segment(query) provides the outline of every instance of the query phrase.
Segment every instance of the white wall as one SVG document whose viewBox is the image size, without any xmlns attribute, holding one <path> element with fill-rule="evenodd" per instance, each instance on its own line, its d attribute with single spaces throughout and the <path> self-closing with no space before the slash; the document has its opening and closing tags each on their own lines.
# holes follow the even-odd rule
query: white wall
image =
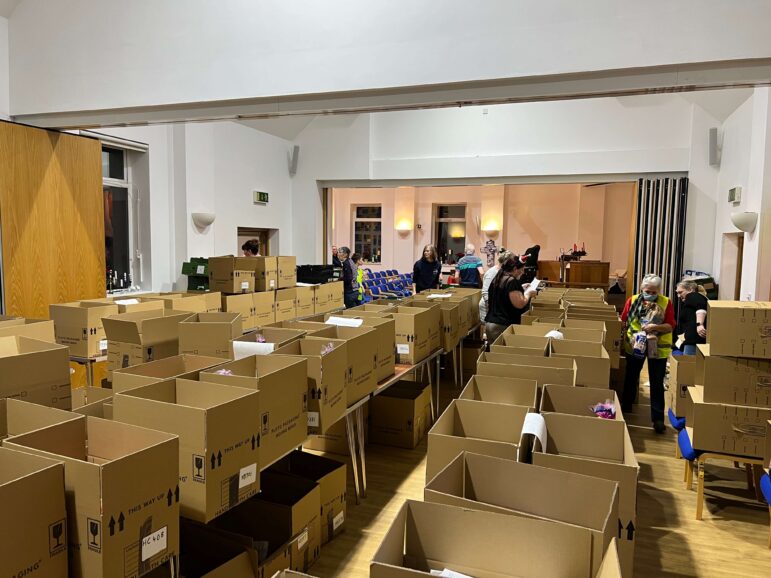
<svg viewBox="0 0 771 578">
<path fill-rule="evenodd" d="M 661 65 L 769 57 L 767 24 L 771 19 L 771 4 L 762 1 L 728 2 L 721 0 L 650 0 L 644 3 L 597 0 L 544 2 L 540 0 L 443 1 L 439 9 L 435 3 L 386 0 L 307 2 L 232 0 L 134 0 L 130 2 L 24 0 L 11 15 L 12 114 L 101 109 L 430 84 L 608 70 Z"/>
<path fill-rule="evenodd" d="M 9 80 L 9 52 L 8 21 L 5 17 L 0 17 L 0 118 L 8 118 L 10 107 Z"/>
</svg>

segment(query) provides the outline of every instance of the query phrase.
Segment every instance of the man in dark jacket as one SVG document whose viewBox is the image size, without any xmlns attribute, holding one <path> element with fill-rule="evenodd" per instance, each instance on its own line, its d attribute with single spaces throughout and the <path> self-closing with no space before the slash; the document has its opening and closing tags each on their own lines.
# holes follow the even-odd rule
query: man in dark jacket
<svg viewBox="0 0 771 578">
<path fill-rule="evenodd" d="M 343 275 L 344 302 L 347 309 L 358 305 L 358 287 L 356 267 L 350 258 L 350 249 L 347 247 L 340 247 L 338 250 L 338 255 L 342 263 Z"/>
</svg>

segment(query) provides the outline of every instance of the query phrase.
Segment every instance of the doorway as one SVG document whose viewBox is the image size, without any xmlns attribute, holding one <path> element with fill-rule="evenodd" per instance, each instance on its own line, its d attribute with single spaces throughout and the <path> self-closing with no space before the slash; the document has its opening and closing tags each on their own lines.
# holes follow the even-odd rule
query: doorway
<svg viewBox="0 0 771 578">
<path fill-rule="evenodd" d="M 724 233 L 722 239 L 719 293 L 719 299 L 724 300 L 740 300 L 740 294 L 742 273 L 743 255 L 744 233 Z"/>
<path fill-rule="evenodd" d="M 237 239 L 238 254 L 241 255 L 241 246 L 247 241 L 251 239 L 257 239 L 259 242 L 261 256 L 269 256 L 274 254 L 274 249 L 277 245 L 278 237 L 278 229 L 266 229 L 242 227 L 238 227 L 237 231 L 238 241 Z"/>
</svg>

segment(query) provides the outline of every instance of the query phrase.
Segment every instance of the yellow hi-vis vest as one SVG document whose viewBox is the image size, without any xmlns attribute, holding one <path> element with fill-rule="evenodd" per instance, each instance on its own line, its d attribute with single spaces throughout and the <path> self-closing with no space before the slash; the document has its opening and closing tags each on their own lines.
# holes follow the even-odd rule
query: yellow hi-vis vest
<svg viewBox="0 0 771 578">
<path fill-rule="evenodd" d="M 657 348 L 658 358 L 667 359 L 672 351 L 673 335 L 671 332 L 656 335 L 658 339 Z M 631 344 L 633 341 L 633 335 L 641 330 L 642 324 L 639 318 L 630 316 L 627 320 L 627 331 L 625 343 L 625 350 L 627 354 L 632 354 L 632 349 Z M 663 312 L 666 312 L 670 299 L 660 294 L 659 293 L 656 302 Z M 638 293 L 631 298 L 630 311 L 634 308 L 634 303 L 641 297 Z"/>
</svg>

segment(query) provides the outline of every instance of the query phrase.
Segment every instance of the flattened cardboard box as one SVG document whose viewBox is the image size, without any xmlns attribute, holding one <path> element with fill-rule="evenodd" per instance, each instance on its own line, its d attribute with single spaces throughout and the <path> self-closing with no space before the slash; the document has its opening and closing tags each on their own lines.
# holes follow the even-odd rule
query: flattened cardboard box
<svg viewBox="0 0 771 578">
<path fill-rule="evenodd" d="M 208 264 L 209 272 L 209 287 L 211 291 L 231 294 L 240 293 L 252 293 L 255 289 L 255 266 L 254 257 L 243 257 L 224 256 L 209 258 Z"/>
<path fill-rule="evenodd" d="M 477 364 L 477 374 L 486 375 L 527 379 L 533 379 L 537 381 L 539 388 L 546 384 L 575 385 L 575 367 L 569 368 L 556 366 L 536 365 L 513 365 L 509 362 L 500 363 L 481 361 Z"/>
<path fill-rule="evenodd" d="M 378 383 L 382 382 L 392 376 L 395 371 L 395 353 L 396 347 L 395 324 L 395 320 L 388 317 L 382 317 L 366 312 L 360 312 L 360 315 L 355 315 L 356 312 L 345 312 L 342 316 L 361 320 L 361 326 L 371 328 L 375 330 L 377 334 L 378 343 L 377 352 L 377 362 L 376 379 Z M 325 314 L 323 321 L 328 324 L 337 324 L 334 320 L 337 316 L 333 314 Z"/>
<path fill-rule="evenodd" d="M 545 452 L 533 452 L 532 464 L 614 481 L 619 484 L 619 514 L 618 527 L 622 529 L 619 544 L 619 553 L 624 576 L 633 576 L 634 550 L 637 530 L 636 507 L 637 483 L 639 468 L 626 424 L 622 421 L 609 420 L 555 413 L 543 414 L 546 424 L 548 439 Z"/>
<path fill-rule="evenodd" d="M 554 339 L 551 343 L 551 356 L 555 358 L 572 358 L 576 364 L 576 385 L 587 387 L 609 387 L 611 363 L 609 356 L 602 343 Z"/>
<path fill-rule="evenodd" d="M 239 313 L 222 312 L 220 313 L 201 313 L 193 315 L 179 324 L 179 353 L 205 356 L 218 357 L 226 359 L 230 359 L 231 341 L 243 335 L 242 321 Z"/>
<path fill-rule="evenodd" d="M 609 401 L 615 406 L 615 420 L 624 421 L 620 403 L 617 393 L 611 389 L 576 387 L 548 384 L 543 387 L 539 413 L 548 413 L 552 412 L 590 417 L 597 417 L 592 410 L 595 405 Z"/>
<path fill-rule="evenodd" d="M 405 578 L 430 575 L 429 571 L 447 568 L 471 576 L 505 578 L 526 578 L 567 576 L 588 578 L 592 576 L 591 560 L 592 546 L 591 532 L 583 528 L 547 521 L 431 503 L 406 500 L 385 535 L 370 564 L 370 578 Z"/>
<path fill-rule="evenodd" d="M 279 256 L 277 259 L 277 273 L 278 283 L 277 288 L 281 289 L 286 288 L 291 288 L 295 286 L 297 281 L 297 277 L 296 273 L 297 263 L 296 257 L 292 256 Z"/>
<path fill-rule="evenodd" d="M 238 295 L 221 295 L 221 304 L 222 311 L 227 312 L 238 313 L 241 315 L 243 331 L 249 331 L 257 327 L 255 316 L 255 304 L 253 294 L 242 294 Z M 272 302 L 268 316 L 273 313 Z"/>
<path fill-rule="evenodd" d="M 179 442 L 177 436 L 93 417 L 84 417 L 44 428 L 6 440 L 4 446 L 64 462 L 65 489 L 68 495 L 67 510 L 67 536 L 71 561 L 71 575 L 77 578 L 120 576 L 130 578 L 144 575 L 179 552 L 178 454 Z"/>
<path fill-rule="evenodd" d="M 771 359 L 771 302 L 717 301 L 708 301 L 707 341 L 712 355 L 764 359 Z"/>
<path fill-rule="evenodd" d="M 65 410 L 71 409 L 71 396 L 69 370 L 69 351 L 67 347 L 53 343 L 40 341 L 24 337 L 10 336 L 0 338 L 0 398 L 11 397 L 38 404 Z"/>
<path fill-rule="evenodd" d="M 524 460 L 528 443 L 522 431 L 526 416 L 531 410 L 525 407 L 466 400 L 453 400 L 445 411 L 437 420 L 429 432 L 426 469 L 426 481 L 429 481 L 461 452 L 466 451 L 515 460 Z"/>
<path fill-rule="evenodd" d="M 719 357 L 711 354 L 711 346 L 699 346 L 696 357 L 696 366 L 695 373 L 700 376 L 699 384 L 704 386 L 704 401 L 708 403 L 724 403 L 738 405 L 771 408 L 771 360 L 746 359 L 731 357 Z"/>
<path fill-rule="evenodd" d="M 70 355 L 82 357 L 97 357 L 106 353 L 107 343 L 102 318 L 118 314 L 118 305 L 97 302 L 79 301 L 70 303 L 49 305 L 49 314 L 54 323 L 57 343 L 68 346 L 70 350 Z"/>
<path fill-rule="evenodd" d="M 556 522 L 589 530 L 592 537 L 592 577 L 598 572 L 606 550 L 617 532 L 618 508 L 618 484 L 614 482 L 488 456 L 463 452 L 427 484 L 424 490 L 424 501 Z"/>
<path fill-rule="evenodd" d="M 183 354 L 115 371 L 113 374 L 112 391 L 118 393 L 136 387 L 180 377 L 188 379 L 197 379 L 200 371 L 220 365 L 224 362 L 222 358 Z"/>
<path fill-rule="evenodd" d="M 270 327 L 266 327 L 247 333 L 242 336 L 232 340 L 230 344 L 230 358 L 235 360 L 254 355 L 263 355 L 271 353 L 275 350 L 301 338 L 305 335 L 306 331 L 300 330 Z"/>
<path fill-rule="evenodd" d="M 670 368 L 668 382 L 672 410 L 677 417 L 683 417 L 689 412 L 690 400 L 688 393 L 688 388 L 693 387 L 696 383 L 696 374 L 697 356 L 677 355 L 679 356 L 670 356 L 669 361 Z"/>
<path fill-rule="evenodd" d="M 0 337 L 19 336 L 55 343 L 55 334 L 53 321 L 49 320 L 27 319 L 21 319 L 21 322 L 8 325 L 0 325 Z"/>
<path fill-rule="evenodd" d="M 48 426 L 78 418 L 78 416 L 72 412 L 44 406 L 11 398 L 0 398 L 0 440 L 32 431 Z"/>
<path fill-rule="evenodd" d="M 110 373 L 116 370 L 172 356 L 178 355 L 179 323 L 192 315 L 187 312 L 179 312 L 165 309 L 161 311 L 146 311 L 122 314 L 102 319 L 108 339 L 108 369 Z"/>
<path fill-rule="evenodd" d="M 346 517 L 346 465 L 338 461 L 302 451 L 294 451 L 285 458 L 271 467 L 271 470 L 286 472 L 313 481 L 319 485 L 321 505 L 321 545 L 328 543 L 331 539 L 343 531 Z"/>
<path fill-rule="evenodd" d="M 307 360 L 307 425 L 309 433 L 318 434 L 325 433 L 330 427 L 344 416 L 347 406 L 348 363 L 347 342 L 343 340 L 313 337 L 293 341 L 277 350 L 273 354 L 302 357 Z"/>
<path fill-rule="evenodd" d="M 371 405 L 369 426 L 371 443 L 413 449 L 418 445 L 432 424 L 431 413 L 431 386 L 405 380 L 401 380 L 371 400 Z"/>
<path fill-rule="evenodd" d="M 533 379 L 526 379 L 498 377 L 487 375 L 473 375 L 469 380 L 457 399 L 464 399 L 521 406 L 536 409 L 539 405 L 539 390 L 537 381 Z"/>
<path fill-rule="evenodd" d="M 251 257 L 251 264 L 255 273 L 255 277 L 254 290 L 260 292 L 273 291 L 279 288 L 278 275 L 278 261 L 276 257 Z"/>
<path fill-rule="evenodd" d="M 3 514 L 0 518 L 0 565 L 4 575 L 13 577 L 30 576 L 50 578 L 60 578 L 68 575 L 67 532 L 64 479 L 64 467 L 61 462 L 5 448 L 0 448 L 0 501 L 3 505 Z"/>
<path fill-rule="evenodd" d="M 221 365 L 217 368 L 202 371 L 199 376 L 199 380 L 252 389 L 257 389 L 259 393 L 259 409 L 258 423 L 260 438 L 260 468 L 264 469 L 295 448 L 301 446 L 307 436 L 307 360 L 301 357 L 278 355 L 249 356 L 248 357 Z M 223 371 L 231 372 L 229 374 L 216 373 Z"/>
<path fill-rule="evenodd" d="M 256 417 L 259 413 L 258 393 L 253 390 L 182 379 L 172 379 L 133 389 L 116 395 L 113 401 L 113 416 L 118 421 L 173 434 L 179 437 L 179 482 L 181 493 L 180 512 L 187 518 L 206 523 L 259 492 L 259 449 Z"/>
</svg>

